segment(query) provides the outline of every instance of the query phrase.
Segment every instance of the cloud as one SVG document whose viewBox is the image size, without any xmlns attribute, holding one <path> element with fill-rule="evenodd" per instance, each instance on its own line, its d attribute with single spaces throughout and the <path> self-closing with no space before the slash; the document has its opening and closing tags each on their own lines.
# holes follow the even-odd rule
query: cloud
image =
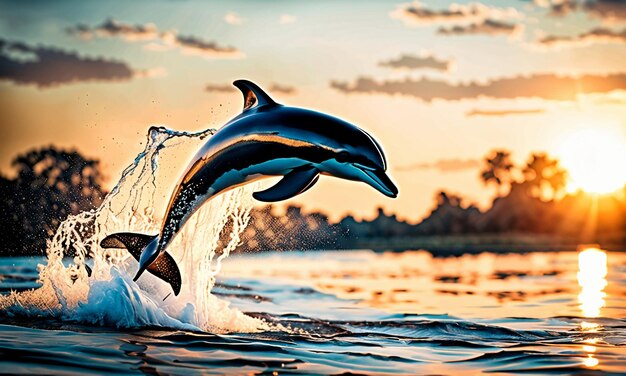
<svg viewBox="0 0 626 376">
<path fill-rule="evenodd" d="M 514 8 L 501 8 L 491 7 L 480 3 L 458 4 L 454 3 L 450 5 L 448 9 L 441 9 L 435 10 L 427 8 L 421 3 L 416 1 L 412 3 L 398 5 L 397 8 L 390 13 L 390 17 L 403 21 L 407 26 L 420 26 L 438 24 L 478 23 L 489 19 L 497 19 L 520 18 L 520 13 Z"/>
<path fill-rule="evenodd" d="M 597 0 L 593 1 L 586 1 L 584 4 L 584 9 L 593 16 L 611 22 L 622 22 L 626 21 L 626 3 L 622 0 Z"/>
<path fill-rule="evenodd" d="M 240 25 L 247 21 L 238 14 L 234 12 L 228 12 L 224 17 L 224 21 L 229 24 L 232 25 Z"/>
<path fill-rule="evenodd" d="M 447 28 L 443 27 L 438 29 L 438 33 L 442 35 L 473 35 L 477 34 L 496 35 L 519 36 L 523 30 L 523 25 L 487 19 L 479 23 L 474 23 L 466 25 L 458 25 Z"/>
<path fill-rule="evenodd" d="M 123 62 L 104 59 L 79 56 L 77 53 L 50 47 L 38 46 L 34 47 L 20 42 L 9 42 L 0 38 L 0 79 L 10 81 L 22 85 L 32 84 L 40 88 L 45 88 L 80 82 L 103 81 L 127 81 L 135 77 L 150 77 L 155 72 L 137 70 L 133 69 Z"/>
<path fill-rule="evenodd" d="M 624 106 L 626 103 L 626 92 L 622 91 L 620 92 L 616 92 L 606 95 L 597 95 L 592 98 L 594 104 L 601 105 L 609 105 Z"/>
<path fill-rule="evenodd" d="M 238 90 L 231 84 L 207 84 L 205 87 L 205 91 L 209 92 L 226 93 L 236 92 Z M 276 84 L 278 83 L 272 83 L 268 88 L 267 92 L 271 95 L 272 91 L 273 92 L 289 95 L 294 94 L 297 92 L 295 88 L 291 86 Z"/>
<path fill-rule="evenodd" d="M 547 47 L 576 47 L 599 43 L 626 43 L 626 29 L 619 31 L 615 31 L 605 28 L 596 28 L 587 32 L 572 36 L 557 36 L 551 35 L 543 38 L 536 42 L 537 45 Z"/>
<path fill-rule="evenodd" d="M 243 54 L 233 47 L 226 47 L 218 45 L 216 42 L 207 42 L 192 36 L 185 36 L 173 34 L 170 34 L 164 38 L 165 46 L 172 46 L 180 48 L 183 53 L 191 55 L 198 55 L 210 58 L 238 58 L 243 57 Z"/>
<path fill-rule="evenodd" d="M 205 91 L 210 92 L 228 93 L 232 92 L 236 92 L 236 88 L 233 85 L 229 84 L 207 84 L 205 87 Z"/>
<path fill-rule="evenodd" d="M 431 69 L 441 71 L 451 71 L 455 63 L 451 60 L 440 59 L 431 55 L 419 56 L 407 55 L 405 54 L 394 60 L 384 61 L 379 63 L 380 66 L 398 69 L 407 69 L 411 70 L 418 69 Z"/>
<path fill-rule="evenodd" d="M 158 39 L 160 34 L 157 28 L 154 24 L 150 23 L 143 25 L 131 25 L 123 23 L 113 19 L 108 19 L 98 26 L 90 27 L 86 25 L 80 24 L 74 27 L 66 28 L 66 32 L 71 35 L 74 35 L 86 40 L 92 39 L 96 37 L 119 37 L 129 41 L 146 41 Z"/>
<path fill-rule="evenodd" d="M 296 93 L 296 91 L 295 87 L 291 86 L 276 84 L 278 83 L 273 83 L 269 88 L 269 92 L 275 92 L 288 95 L 291 95 Z"/>
<path fill-rule="evenodd" d="M 498 117 L 516 115 L 533 115 L 545 113 L 545 109 L 512 109 L 496 110 L 492 110 L 472 109 L 465 114 L 469 117 L 478 116 L 485 116 Z"/>
<path fill-rule="evenodd" d="M 549 7 L 550 11 L 550 15 L 557 17 L 562 17 L 579 10 L 587 13 L 594 18 L 598 18 L 606 22 L 622 22 L 626 21 L 626 3 L 622 0 L 546 0 L 542 1 L 535 1 L 534 3 L 540 6 Z"/>
<path fill-rule="evenodd" d="M 456 158 L 452 159 L 441 159 L 431 163 L 429 162 L 410 164 L 412 165 L 401 166 L 396 168 L 397 171 L 410 171 L 431 169 L 435 169 L 441 172 L 447 173 L 448 172 L 457 172 L 472 169 L 476 169 L 480 167 L 482 161 L 475 159 L 461 159 Z"/>
<path fill-rule="evenodd" d="M 179 35 L 176 30 L 160 31 L 154 24 L 136 25 L 131 25 L 112 19 L 108 19 L 101 24 L 94 27 L 83 25 L 67 28 L 66 32 L 71 35 L 75 35 L 84 40 L 90 40 L 96 37 L 117 37 L 130 42 L 152 42 L 145 45 L 146 50 L 160 52 L 177 48 L 185 54 L 198 55 L 208 58 L 240 58 L 244 55 L 234 47 L 226 46 L 222 46 L 212 41 L 205 41 L 196 37 Z"/>
<path fill-rule="evenodd" d="M 626 88 L 626 72 L 604 75 L 582 75 L 577 77 L 565 76 L 559 76 L 552 74 L 537 74 L 494 79 L 483 83 L 474 82 L 462 83 L 451 83 L 446 81 L 430 79 L 425 77 L 419 79 L 407 78 L 400 80 L 377 81 L 366 77 L 360 77 L 353 84 L 334 81 L 330 83 L 331 87 L 345 93 L 370 93 L 409 96 L 429 102 L 435 99 L 451 100 L 474 99 L 482 97 L 511 99 L 518 98 L 539 98 L 550 100 L 572 101 L 576 99 L 579 94 L 596 93 L 607 93 L 612 91 Z"/>
<path fill-rule="evenodd" d="M 279 19 L 279 23 L 284 25 L 285 24 L 291 24 L 296 22 L 297 21 L 297 17 L 289 14 L 282 14 Z"/>
<path fill-rule="evenodd" d="M 575 11 L 578 7 L 578 2 L 571 0 L 565 0 L 557 1 L 553 0 L 547 5 L 550 9 L 550 15 L 560 17 L 564 16 L 570 13 Z"/>
<path fill-rule="evenodd" d="M 163 67 L 157 67 L 149 69 L 134 72 L 135 73 L 135 77 L 144 78 L 156 78 L 163 77 L 167 75 L 167 70 Z"/>
</svg>

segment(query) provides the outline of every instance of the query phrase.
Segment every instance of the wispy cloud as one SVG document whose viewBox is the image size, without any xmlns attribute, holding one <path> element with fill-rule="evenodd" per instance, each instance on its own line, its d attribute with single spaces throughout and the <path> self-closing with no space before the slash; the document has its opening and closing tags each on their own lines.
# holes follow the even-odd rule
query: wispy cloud
<svg viewBox="0 0 626 376">
<path fill-rule="evenodd" d="M 621 31 L 616 31 L 606 28 L 596 28 L 587 32 L 572 36 L 557 36 L 553 35 L 545 36 L 536 42 L 537 45 L 547 47 L 578 47 L 592 44 L 605 43 L 626 43 L 626 28 Z"/>
<path fill-rule="evenodd" d="M 166 51 L 177 48 L 184 54 L 199 55 L 208 58 L 238 58 L 243 57 L 242 53 L 234 47 L 220 45 L 216 42 L 203 40 L 197 37 L 180 35 L 176 30 L 160 31 L 154 24 L 136 25 L 131 25 L 112 19 L 108 19 L 101 24 L 93 27 L 83 25 L 67 28 L 66 32 L 71 35 L 74 35 L 86 40 L 90 40 L 96 37 L 117 37 L 130 42 L 151 42 L 144 47 L 151 51 Z"/>
<path fill-rule="evenodd" d="M 405 69 L 409 70 L 424 69 L 431 69 L 444 72 L 451 71 L 454 65 L 454 61 L 452 60 L 441 59 L 431 55 L 416 56 L 405 54 L 396 59 L 380 62 L 379 65 L 383 67 L 387 67 L 397 69 Z"/>
<path fill-rule="evenodd" d="M 539 98 L 550 100 L 573 101 L 581 94 L 594 93 L 607 93 L 615 90 L 626 89 L 626 72 L 604 75 L 559 76 L 554 74 L 539 74 L 493 79 L 484 83 L 473 82 L 463 83 L 453 83 L 445 81 L 426 78 L 378 81 L 365 77 L 358 78 L 354 83 L 332 81 L 330 86 L 344 93 L 366 93 L 390 95 L 404 95 L 427 101 L 435 99 L 451 100 L 472 99 L 483 97 L 512 99 L 517 98 Z"/>
<path fill-rule="evenodd" d="M 211 41 L 205 41 L 197 37 L 177 35 L 174 33 L 170 33 L 165 36 L 163 40 L 166 46 L 178 47 L 184 54 L 197 55 L 209 58 L 238 58 L 243 57 L 243 54 L 233 47 L 223 46 Z"/>
<path fill-rule="evenodd" d="M 417 1 L 412 3 L 398 5 L 390 14 L 391 17 L 402 21 L 409 26 L 418 26 L 438 24 L 448 24 L 479 23 L 489 19 L 503 19 L 518 18 L 522 15 L 514 8 L 500 8 L 488 6 L 480 3 L 459 4 L 453 3 L 446 9 L 430 9 L 421 3 Z"/>
<path fill-rule="evenodd" d="M 167 70 L 163 67 L 154 67 L 156 68 L 152 68 L 135 72 L 135 76 L 141 78 L 154 78 L 165 77 L 167 74 Z"/>
<path fill-rule="evenodd" d="M 282 14 L 279 19 L 279 23 L 282 24 L 292 24 L 296 22 L 297 21 L 297 17 L 293 15 L 287 14 Z"/>
<path fill-rule="evenodd" d="M 236 92 L 238 90 L 231 84 L 218 84 L 210 83 L 205 86 L 205 91 L 209 92 L 224 93 Z M 269 85 L 267 90 L 270 94 L 274 92 L 282 94 L 291 95 L 296 93 L 297 91 L 295 87 L 286 85 L 282 85 L 277 83 L 273 83 Z"/>
<path fill-rule="evenodd" d="M 474 23 L 466 25 L 458 25 L 450 27 L 443 27 L 438 29 L 438 33 L 442 35 L 474 35 L 478 34 L 495 35 L 504 35 L 512 37 L 519 37 L 523 29 L 523 25 L 512 23 L 488 19 L 478 23 Z"/>
<path fill-rule="evenodd" d="M 291 95 L 296 93 L 297 92 L 294 86 L 282 85 L 275 83 L 273 83 L 269 88 L 269 92 L 274 92 L 282 94 Z"/>
<path fill-rule="evenodd" d="M 210 92 L 227 93 L 232 92 L 236 92 L 236 88 L 233 85 L 229 84 L 207 84 L 205 87 L 205 91 Z"/>
<path fill-rule="evenodd" d="M 102 58 L 94 58 L 81 56 L 74 52 L 51 47 L 33 46 L 18 42 L 9 42 L 0 38 L 0 79 L 10 81 L 22 85 L 31 84 L 41 88 L 47 88 L 72 83 L 96 81 L 127 81 L 135 77 L 153 77 L 156 71 L 146 70 L 135 70 L 128 66 L 125 62 L 110 60 Z"/>
<path fill-rule="evenodd" d="M 603 94 L 592 96 L 592 100 L 594 104 L 601 105 L 610 105 L 621 106 L 626 105 L 626 92 L 622 91 L 618 91 L 620 92 L 616 92 L 608 94 Z"/>
<path fill-rule="evenodd" d="M 228 12 L 224 17 L 224 21 L 229 24 L 232 25 L 240 25 L 247 21 L 238 14 L 234 12 Z"/>
<path fill-rule="evenodd" d="M 480 167 L 481 161 L 476 159 L 463 159 L 455 158 L 453 159 L 441 159 L 434 162 L 428 162 L 416 163 L 404 166 L 400 166 L 395 169 L 398 171 L 411 171 L 433 169 L 443 172 L 457 172 L 465 170 L 476 169 Z"/>
<path fill-rule="evenodd" d="M 72 27 L 66 28 L 66 32 L 71 35 L 75 35 L 86 40 L 90 40 L 96 37 L 119 37 L 128 41 L 146 41 L 158 39 L 160 35 L 160 32 L 154 24 L 150 23 L 143 25 L 132 25 L 123 23 L 113 19 L 108 19 L 99 25 L 92 27 L 82 24 Z"/>
<path fill-rule="evenodd" d="M 494 110 L 476 109 L 472 109 L 466 113 L 466 116 L 471 117 L 477 116 L 498 117 L 518 115 L 535 115 L 545 113 L 545 109 L 512 109 Z"/>
</svg>

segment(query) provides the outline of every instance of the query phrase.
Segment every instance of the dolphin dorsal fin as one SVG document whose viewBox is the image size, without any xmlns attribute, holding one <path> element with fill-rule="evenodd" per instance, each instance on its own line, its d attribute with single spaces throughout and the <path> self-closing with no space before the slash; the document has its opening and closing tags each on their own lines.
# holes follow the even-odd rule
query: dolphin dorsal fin
<svg viewBox="0 0 626 376">
<path fill-rule="evenodd" d="M 237 80 L 232 83 L 242 92 L 244 100 L 244 105 L 243 112 L 252 108 L 259 107 L 265 105 L 269 105 L 276 104 L 276 102 L 256 84 L 250 81 L 246 80 Z"/>
</svg>

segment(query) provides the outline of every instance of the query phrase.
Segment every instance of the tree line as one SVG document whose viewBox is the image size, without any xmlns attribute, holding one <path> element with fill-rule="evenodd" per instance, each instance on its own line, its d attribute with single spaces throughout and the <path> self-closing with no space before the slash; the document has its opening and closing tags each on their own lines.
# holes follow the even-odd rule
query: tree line
<svg viewBox="0 0 626 376">
<path fill-rule="evenodd" d="M 518 166 L 512 161 L 510 151 L 494 150 L 485 157 L 479 176 L 486 186 L 495 186 L 496 194 L 491 207 L 484 211 L 461 196 L 444 191 L 436 192 L 432 211 L 417 224 L 410 224 L 379 208 L 373 220 L 357 220 L 351 216 L 346 216 L 337 223 L 331 223 L 326 214 L 319 212 L 306 213 L 299 206 L 288 206 L 284 214 L 277 214 L 271 205 L 255 208 L 251 212 L 250 222 L 243 234 L 239 251 L 355 248 L 369 239 L 419 238 L 424 236 L 441 235 L 509 234 L 516 233 L 554 235 L 578 238 L 584 233 L 587 237 L 586 241 L 607 241 L 626 245 L 626 187 L 622 194 L 598 197 L 579 192 L 572 194 L 566 194 L 567 173 L 555 159 L 544 153 L 532 153 L 525 164 Z M 97 208 L 107 193 L 103 186 L 103 177 L 98 160 L 88 159 L 75 151 L 66 151 L 50 147 L 27 152 L 14 158 L 12 165 L 18 173 L 13 179 L 0 176 L 0 255 L 18 255 L 41 254 L 45 252 L 46 241 L 68 215 Z"/>
</svg>

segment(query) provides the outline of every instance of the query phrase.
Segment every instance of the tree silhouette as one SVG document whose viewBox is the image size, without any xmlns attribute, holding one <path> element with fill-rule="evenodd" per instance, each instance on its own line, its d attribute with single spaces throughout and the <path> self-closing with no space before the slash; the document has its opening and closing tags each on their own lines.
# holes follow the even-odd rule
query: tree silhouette
<svg viewBox="0 0 626 376">
<path fill-rule="evenodd" d="M 566 170 L 562 168 L 557 160 L 550 157 L 545 153 L 533 153 L 528 161 L 526 166 L 523 171 L 525 177 L 525 181 L 529 189 L 532 196 L 544 199 L 553 199 L 563 192 L 567 183 L 567 174 Z"/>
<path fill-rule="evenodd" d="M 495 184 L 497 188 L 497 196 L 501 197 L 502 188 L 505 184 L 509 184 L 511 181 L 511 175 L 514 165 L 510 158 L 510 152 L 503 150 L 494 150 L 490 156 L 485 157 L 485 166 L 480 175 L 482 180 L 486 185 Z"/>
<path fill-rule="evenodd" d="M 99 162 L 85 158 L 76 151 L 63 151 L 51 146 L 38 150 L 33 150 L 15 158 L 12 164 L 18 172 L 15 179 L 0 178 L 0 193 L 2 197 L 0 204 L 0 219 L 3 229 L 0 233 L 0 246 L 4 254 L 44 253 L 46 239 L 53 234 L 60 222 L 70 215 L 93 209 L 99 206 L 105 194 L 102 184 L 102 176 L 99 170 Z"/>
</svg>

